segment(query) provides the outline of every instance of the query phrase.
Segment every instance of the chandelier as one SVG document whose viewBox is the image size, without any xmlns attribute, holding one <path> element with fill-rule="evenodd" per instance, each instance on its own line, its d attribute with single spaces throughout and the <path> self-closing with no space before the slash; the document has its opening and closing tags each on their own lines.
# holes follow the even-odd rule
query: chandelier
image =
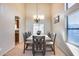
<svg viewBox="0 0 79 59">
<path fill-rule="evenodd" d="M 37 13 L 41 10 L 38 11 L 38 4 L 36 2 L 36 14 L 34 15 L 33 16 L 34 21 L 37 23 L 39 23 L 39 21 L 44 19 L 44 15 L 42 14 Z"/>
<path fill-rule="evenodd" d="M 36 23 L 37 23 L 41 20 L 40 19 L 38 16 L 38 4 L 36 4 L 36 15 L 33 15 L 33 17 Z"/>
</svg>

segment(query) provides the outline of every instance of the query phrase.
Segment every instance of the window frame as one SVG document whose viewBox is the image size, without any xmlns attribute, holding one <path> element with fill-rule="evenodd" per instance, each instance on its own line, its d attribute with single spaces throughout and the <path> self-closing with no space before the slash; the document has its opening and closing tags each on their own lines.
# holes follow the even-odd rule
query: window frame
<svg viewBox="0 0 79 59">
<path fill-rule="evenodd" d="M 77 47 L 79 47 L 79 46 L 74 43 L 69 42 L 68 39 L 68 30 L 79 30 L 79 28 L 69 28 L 68 25 L 68 14 L 66 17 L 66 26 L 67 38 L 66 42 L 67 42 Z M 68 3 L 66 3 L 65 8 L 66 6 L 66 12 L 68 9 Z"/>
</svg>

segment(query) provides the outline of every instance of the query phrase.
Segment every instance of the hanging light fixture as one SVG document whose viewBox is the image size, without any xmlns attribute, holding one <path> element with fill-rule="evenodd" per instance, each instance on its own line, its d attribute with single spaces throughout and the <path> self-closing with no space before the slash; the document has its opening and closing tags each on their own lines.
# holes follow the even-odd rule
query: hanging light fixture
<svg viewBox="0 0 79 59">
<path fill-rule="evenodd" d="M 37 23 L 41 20 L 40 19 L 38 15 L 38 4 L 36 4 L 36 13 L 37 14 L 33 15 L 33 17 L 36 23 Z"/>
<path fill-rule="evenodd" d="M 38 4 L 36 2 L 36 13 L 37 14 L 33 15 L 33 18 L 37 24 L 40 20 L 43 20 L 45 18 L 43 14 L 40 14 L 39 16 L 38 11 Z"/>
</svg>

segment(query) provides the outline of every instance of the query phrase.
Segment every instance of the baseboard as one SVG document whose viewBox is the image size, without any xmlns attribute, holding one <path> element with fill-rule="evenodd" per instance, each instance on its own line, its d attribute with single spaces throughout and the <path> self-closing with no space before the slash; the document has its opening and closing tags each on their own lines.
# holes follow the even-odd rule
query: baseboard
<svg viewBox="0 0 79 59">
<path fill-rule="evenodd" d="M 6 56 L 4 55 L 15 47 L 16 46 L 14 46 L 10 48 L 1 54 L 1 56 Z"/>
</svg>

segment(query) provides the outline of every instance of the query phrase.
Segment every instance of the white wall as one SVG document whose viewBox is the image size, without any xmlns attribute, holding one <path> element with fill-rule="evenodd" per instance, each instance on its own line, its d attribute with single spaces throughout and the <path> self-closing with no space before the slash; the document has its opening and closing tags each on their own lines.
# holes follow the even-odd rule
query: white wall
<svg viewBox="0 0 79 59">
<path fill-rule="evenodd" d="M 1 52 L 0 50 L 0 55 L 2 55 L 8 51 L 8 50 L 12 49 L 15 45 L 15 16 L 19 16 L 20 17 L 20 43 L 22 40 L 22 34 L 21 33 L 24 32 L 24 28 L 25 24 L 24 26 L 25 18 L 25 14 L 24 9 L 25 11 L 24 6 L 24 4 L 0 4 L 0 46 Z"/>
<path fill-rule="evenodd" d="M 66 33 L 66 19 L 64 11 L 64 3 L 56 3 L 52 4 L 52 14 L 53 28 L 52 28 L 54 33 L 55 31 L 57 33 L 56 40 L 56 46 L 67 56 L 73 56 L 73 54 L 67 45 L 65 41 L 67 40 L 66 36 L 67 38 Z M 59 23 L 54 23 L 54 21 L 55 19 L 53 18 L 59 15 L 60 16 Z"/>
<path fill-rule="evenodd" d="M 52 27 L 51 29 L 51 4 L 46 4 L 42 3 L 44 4 L 40 3 L 38 5 L 38 14 L 41 15 L 41 14 L 45 16 L 45 19 L 42 21 L 40 22 L 43 23 L 45 24 L 45 34 L 47 31 L 51 31 Z M 32 31 L 33 27 L 34 21 L 33 19 L 33 15 L 37 14 L 36 13 L 36 4 L 32 4 L 34 3 L 30 4 L 26 4 L 26 31 L 31 31 L 32 33 L 33 29 Z"/>
<path fill-rule="evenodd" d="M 53 28 L 52 26 L 53 32 L 55 32 L 60 33 L 65 41 L 66 39 L 66 20 L 64 16 L 64 3 L 56 3 L 52 4 L 52 16 Z M 59 15 L 60 17 L 59 23 L 56 23 L 55 25 L 54 20 L 56 19 L 53 19 L 57 16 Z"/>
</svg>

